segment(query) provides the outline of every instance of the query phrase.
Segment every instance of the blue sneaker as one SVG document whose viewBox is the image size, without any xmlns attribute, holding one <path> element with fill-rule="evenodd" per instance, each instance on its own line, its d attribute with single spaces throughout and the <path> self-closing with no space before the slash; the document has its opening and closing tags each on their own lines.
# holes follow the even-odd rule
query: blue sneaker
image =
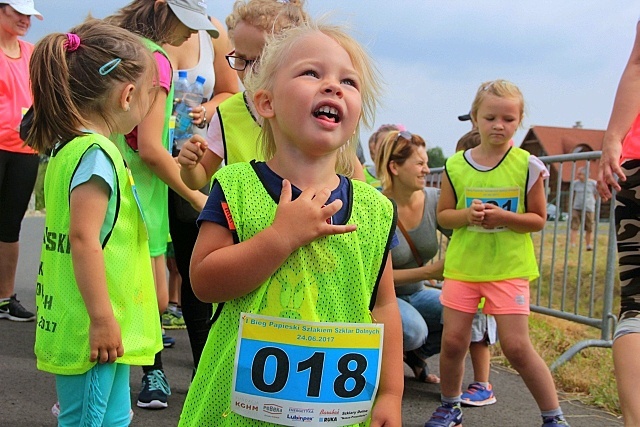
<svg viewBox="0 0 640 427">
<path fill-rule="evenodd" d="M 461 404 L 465 406 L 470 406 L 479 407 L 489 405 L 496 403 L 496 399 L 492 389 L 492 385 L 490 384 L 486 387 L 477 382 L 473 382 L 475 383 L 470 384 L 468 388 L 461 396 Z"/>
<path fill-rule="evenodd" d="M 169 348 L 174 346 L 176 341 L 175 340 L 173 337 L 167 336 L 163 329 L 162 336 L 163 344 L 164 348 Z"/>
<path fill-rule="evenodd" d="M 138 396 L 137 406 L 146 409 L 162 409 L 168 407 L 168 396 L 171 395 L 170 387 L 166 378 L 162 370 L 153 370 L 144 374 L 142 380 L 142 388 Z"/>
<path fill-rule="evenodd" d="M 569 423 L 565 420 L 563 416 L 553 416 L 549 417 L 543 417 L 543 422 L 542 427 L 568 427 Z"/>
<path fill-rule="evenodd" d="M 425 423 L 424 427 L 452 427 L 461 425 L 463 417 L 462 415 L 462 411 L 459 404 L 453 405 L 444 403 L 439 407 L 438 407 L 429 420 Z"/>
</svg>

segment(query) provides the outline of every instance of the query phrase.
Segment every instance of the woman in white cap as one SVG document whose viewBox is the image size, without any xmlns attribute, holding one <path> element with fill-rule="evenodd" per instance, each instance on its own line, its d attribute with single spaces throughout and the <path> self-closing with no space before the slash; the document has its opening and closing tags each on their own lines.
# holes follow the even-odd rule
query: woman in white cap
<svg viewBox="0 0 640 427">
<path fill-rule="evenodd" d="M 166 277 L 165 255 L 169 233 L 168 218 L 168 186 L 200 212 L 208 197 L 197 190 L 190 190 L 180 178 L 179 167 L 171 155 L 171 141 L 169 126 L 173 103 L 172 68 L 166 53 L 161 47 L 162 43 L 180 47 L 195 31 L 205 30 L 214 38 L 220 34 L 208 18 L 205 0 L 134 0 L 106 20 L 141 36 L 156 58 L 159 89 L 154 103 L 145 119 L 129 134 L 120 136 L 116 142 L 132 172 L 148 232 L 150 253 L 154 270 L 158 300 L 159 317 L 168 307 L 168 288 Z M 161 409 L 167 407 L 167 397 L 171 392 L 163 370 L 161 358 L 158 352 L 154 366 L 143 367 L 142 389 L 138 397 L 137 405 L 142 408 Z M 197 125 L 203 121 L 204 111 L 196 106 L 193 110 L 193 122 Z"/>
<path fill-rule="evenodd" d="M 34 8 L 33 0 L 0 0 L 0 237 L 0 319 L 7 319 L 15 321 L 32 321 L 36 318 L 33 313 L 25 309 L 16 298 L 14 291 L 16 271 L 19 251 L 19 235 L 22 221 L 26 211 L 36 179 L 39 159 L 37 153 L 29 147 L 25 146 L 18 130 L 22 115 L 33 103 L 29 86 L 29 62 L 34 45 L 18 38 L 26 34 L 31 24 L 31 15 L 42 20 L 42 15 Z"/>
</svg>

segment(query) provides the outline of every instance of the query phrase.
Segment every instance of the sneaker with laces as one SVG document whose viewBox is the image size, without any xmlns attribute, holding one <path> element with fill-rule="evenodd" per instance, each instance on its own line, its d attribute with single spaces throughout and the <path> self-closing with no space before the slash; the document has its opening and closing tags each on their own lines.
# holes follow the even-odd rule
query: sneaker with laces
<svg viewBox="0 0 640 427">
<path fill-rule="evenodd" d="M 35 320 L 35 315 L 31 312 L 25 309 L 16 298 L 16 294 L 13 294 L 9 299 L 0 300 L 0 319 L 5 318 L 13 321 L 28 322 Z"/>
<path fill-rule="evenodd" d="M 438 407 L 429 420 L 425 423 L 424 427 L 452 427 L 461 425 L 463 417 L 461 408 L 459 404 L 452 405 L 444 403 L 439 407 Z"/>
<path fill-rule="evenodd" d="M 161 370 L 151 370 L 143 375 L 142 380 L 142 388 L 138 396 L 137 405 L 139 407 L 147 409 L 162 409 L 168 406 L 167 400 L 169 395 L 171 395 L 170 387 L 163 371 Z"/>
<path fill-rule="evenodd" d="M 543 417 L 543 422 L 542 427 L 568 427 L 569 423 L 565 420 L 563 416 L 552 416 L 548 417 Z"/>
<path fill-rule="evenodd" d="M 492 389 L 492 385 L 490 384 L 485 388 L 481 383 L 475 382 L 470 384 L 468 388 L 461 396 L 461 401 L 462 405 L 466 406 L 470 406 L 479 407 L 489 405 L 496 403 L 496 399 Z"/>
<path fill-rule="evenodd" d="M 183 317 L 180 311 L 169 308 L 162 314 L 162 326 L 166 329 L 186 329 L 186 325 Z"/>
</svg>

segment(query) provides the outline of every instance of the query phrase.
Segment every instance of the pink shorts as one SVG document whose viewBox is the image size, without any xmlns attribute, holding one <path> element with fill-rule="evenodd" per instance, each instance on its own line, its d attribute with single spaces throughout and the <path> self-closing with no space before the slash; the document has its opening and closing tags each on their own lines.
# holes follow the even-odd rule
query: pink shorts
<svg viewBox="0 0 640 427">
<path fill-rule="evenodd" d="M 515 279 L 487 282 L 467 282 L 445 278 L 440 299 L 443 306 L 466 313 L 476 313 L 481 297 L 486 298 L 483 310 L 485 314 L 499 315 L 504 314 L 530 314 L 529 280 L 525 279 Z"/>
</svg>

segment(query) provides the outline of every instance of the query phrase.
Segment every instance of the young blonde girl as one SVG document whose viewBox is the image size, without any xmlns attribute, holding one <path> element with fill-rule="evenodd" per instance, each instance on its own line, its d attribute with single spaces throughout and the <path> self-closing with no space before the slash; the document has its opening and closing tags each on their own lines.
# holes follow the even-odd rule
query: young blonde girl
<svg viewBox="0 0 640 427">
<path fill-rule="evenodd" d="M 55 374 L 60 413 L 57 421 L 59 426 L 96 425 L 128 425 L 130 420 L 129 365 L 152 364 L 156 352 L 162 347 L 155 292 L 145 227 L 128 170 L 118 149 L 108 138 L 112 134 L 129 132 L 145 117 L 157 94 L 152 56 L 137 37 L 124 30 L 92 19 L 65 34 L 56 33 L 45 36 L 36 46 L 31 61 L 31 86 L 34 97 L 34 120 L 26 141 L 41 153 L 53 149 L 45 180 L 47 212 L 36 298 L 38 310 L 35 349 L 38 368 Z"/>
<path fill-rule="evenodd" d="M 293 391 L 293 401 L 281 407 L 268 405 L 269 415 L 262 417 L 263 407 L 251 414 L 256 406 L 232 395 L 232 377 L 247 373 L 245 369 L 234 370 L 238 338 L 241 319 L 254 314 L 272 323 L 301 322 L 304 327 L 321 329 L 325 322 L 346 322 L 348 331 L 371 321 L 384 324 L 384 343 L 381 360 L 380 383 L 374 407 L 364 411 L 374 426 L 400 426 L 403 382 L 401 328 L 393 286 L 391 262 L 388 253 L 394 229 L 394 210 L 390 201 L 366 183 L 351 180 L 335 173 L 338 160 L 347 161 L 354 153 L 359 119 L 370 120 L 377 88 L 375 76 L 368 56 L 355 41 L 338 28 L 311 24 L 288 30 L 265 46 L 258 72 L 244 81 L 263 120 L 265 162 L 236 163 L 218 171 L 208 202 L 200 218 L 200 232 L 192 259 L 191 269 L 194 292 L 203 301 L 223 303 L 211 331 L 181 415 L 180 426 L 269 426 L 283 424 L 285 420 L 308 418 L 299 408 L 310 405 L 300 390 Z M 331 406 L 319 404 L 314 420 Z M 257 338 L 268 342 L 279 338 L 268 333 Z M 258 381 L 267 379 L 258 371 Z M 240 381 L 239 387 L 250 385 Z"/>
<path fill-rule="evenodd" d="M 484 313 L 495 315 L 503 353 L 521 376 L 541 410 L 544 427 L 566 426 L 549 369 L 533 347 L 528 336 L 529 282 L 539 275 L 530 233 L 544 228 L 546 216 L 546 200 L 542 181 L 549 175 L 543 164 L 534 156 L 509 144 L 524 115 L 524 101 L 520 90 L 511 82 L 496 80 L 481 84 L 472 105 L 471 116 L 480 133 L 481 145 L 469 150 L 458 152 L 447 161 L 437 212 L 439 226 L 454 230 L 445 258 L 444 281 L 441 299 L 444 309 L 444 326 L 440 364 L 442 403 L 424 427 L 454 426 L 462 424 L 460 404 L 464 358 L 469 347 L 472 322 L 481 298 L 485 298 Z"/>
</svg>

